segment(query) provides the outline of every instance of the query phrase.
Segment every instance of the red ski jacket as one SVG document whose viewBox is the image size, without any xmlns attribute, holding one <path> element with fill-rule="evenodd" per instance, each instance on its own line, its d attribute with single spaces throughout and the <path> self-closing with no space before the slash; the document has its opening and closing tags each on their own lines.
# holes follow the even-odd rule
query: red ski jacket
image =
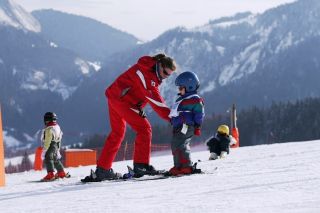
<svg viewBox="0 0 320 213">
<path fill-rule="evenodd" d="M 149 56 L 143 56 L 138 60 L 137 64 L 134 65 L 125 72 L 118 77 L 106 90 L 106 96 L 111 99 L 115 99 L 120 101 L 126 104 L 134 111 L 138 113 L 139 108 L 142 109 L 148 102 L 159 116 L 166 120 L 170 121 L 170 118 L 168 117 L 170 110 L 166 105 L 163 98 L 161 96 L 158 88 L 161 83 L 161 79 L 153 68 L 156 64 L 156 60 Z"/>
</svg>

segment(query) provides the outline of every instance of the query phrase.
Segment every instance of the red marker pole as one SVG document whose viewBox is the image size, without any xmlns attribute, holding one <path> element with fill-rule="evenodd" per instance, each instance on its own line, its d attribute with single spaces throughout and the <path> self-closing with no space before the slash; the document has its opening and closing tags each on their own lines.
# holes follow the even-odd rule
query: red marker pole
<svg viewBox="0 0 320 213">
<path fill-rule="evenodd" d="M 232 131 L 231 133 L 233 137 L 234 137 L 237 142 L 237 143 L 231 146 L 231 148 L 238 148 L 240 146 L 239 135 L 239 131 L 237 127 L 237 122 L 236 109 L 235 104 L 233 104 L 231 112 L 231 131 Z"/>
</svg>

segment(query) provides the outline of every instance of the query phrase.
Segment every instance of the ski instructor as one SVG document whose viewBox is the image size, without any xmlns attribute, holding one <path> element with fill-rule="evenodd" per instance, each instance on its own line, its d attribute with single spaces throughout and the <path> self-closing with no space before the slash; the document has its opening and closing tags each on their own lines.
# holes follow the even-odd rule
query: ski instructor
<svg viewBox="0 0 320 213">
<path fill-rule="evenodd" d="M 158 54 L 154 56 L 144 56 L 139 59 L 136 64 L 120 75 L 106 90 L 105 94 L 108 100 L 109 113 L 111 130 L 106 140 L 102 151 L 97 162 L 97 166 L 96 171 L 89 176 L 94 181 L 98 181 L 116 179 L 120 178 L 121 174 L 113 172 L 112 163 L 120 147 L 121 143 L 124 138 L 126 129 L 126 123 L 128 123 L 136 133 L 134 145 L 134 151 L 133 162 L 135 176 L 140 177 L 144 175 L 153 175 L 157 174 L 157 170 L 153 166 L 149 164 L 150 158 L 152 133 L 152 129 L 150 124 L 143 109 L 148 102 L 160 117 L 170 122 L 169 114 L 170 110 L 166 105 L 160 93 L 158 88 L 162 81 L 170 76 L 176 69 L 176 64 L 174 60 L 164 54 Z"/>
</svg>

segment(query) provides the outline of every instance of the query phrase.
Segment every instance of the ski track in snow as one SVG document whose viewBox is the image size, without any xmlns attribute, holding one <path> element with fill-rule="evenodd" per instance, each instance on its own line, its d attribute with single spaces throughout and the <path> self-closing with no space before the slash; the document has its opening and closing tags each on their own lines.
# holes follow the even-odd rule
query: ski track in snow
<svg viewBox="0 0 320 213">
<path fill-rule="evenodd" d="M 209 156 L 209 151 L 192 152 L 192 160 L 201 159 L 197 166 L 208 173 L 175 178 L 147 181 L 105 182 L 84 184 L 80 183 L 80 179 L 89 174 L 91 168 L 96 168 L 92 166 L 65 169 L 73 175 L 70 179 L 60 180 L 53 182 L 35 182 L 45 175 L 45 171 L 37 172 L 33 171 L 22 173 L 6 175 L 6 186 L 0 189 L 0 212 L 104 212 L 212 212 L 299 212 L 303 213 L 320 212 L 320 177 L 319 173 L 320 165 L 320 141 L 309 141 L 311 142 L 290 143 L 244 147 L 237 149 L 233 149 L 226 159 L 213 161 L 206 161 Z M 169 169 L 172 165 L 172 155 L 152 157 L 151 163 L 157 168 L 164 168 Z M 114 162 L 114 170 L 120 172 L 126 172 L 126 165 L 132 165 L 132 161 Z"/>
</svg>

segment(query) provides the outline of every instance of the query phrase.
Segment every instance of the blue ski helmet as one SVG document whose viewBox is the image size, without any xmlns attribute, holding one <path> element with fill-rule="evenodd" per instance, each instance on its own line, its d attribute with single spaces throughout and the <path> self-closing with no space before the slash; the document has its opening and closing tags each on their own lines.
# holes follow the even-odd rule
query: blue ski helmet
<svg viewBox="0 0 320 213">
<path fill-rule="evenodd" d="M 184 87 L 186 88 L 186 92 L 192 92 L 197 91 L 200 85 L 200 82 L 197 76 L 194 72 L 190 71 L 185 71 L 178 76 L 175 81 L 175 85 L 180 87 Z"/>
</svg>

